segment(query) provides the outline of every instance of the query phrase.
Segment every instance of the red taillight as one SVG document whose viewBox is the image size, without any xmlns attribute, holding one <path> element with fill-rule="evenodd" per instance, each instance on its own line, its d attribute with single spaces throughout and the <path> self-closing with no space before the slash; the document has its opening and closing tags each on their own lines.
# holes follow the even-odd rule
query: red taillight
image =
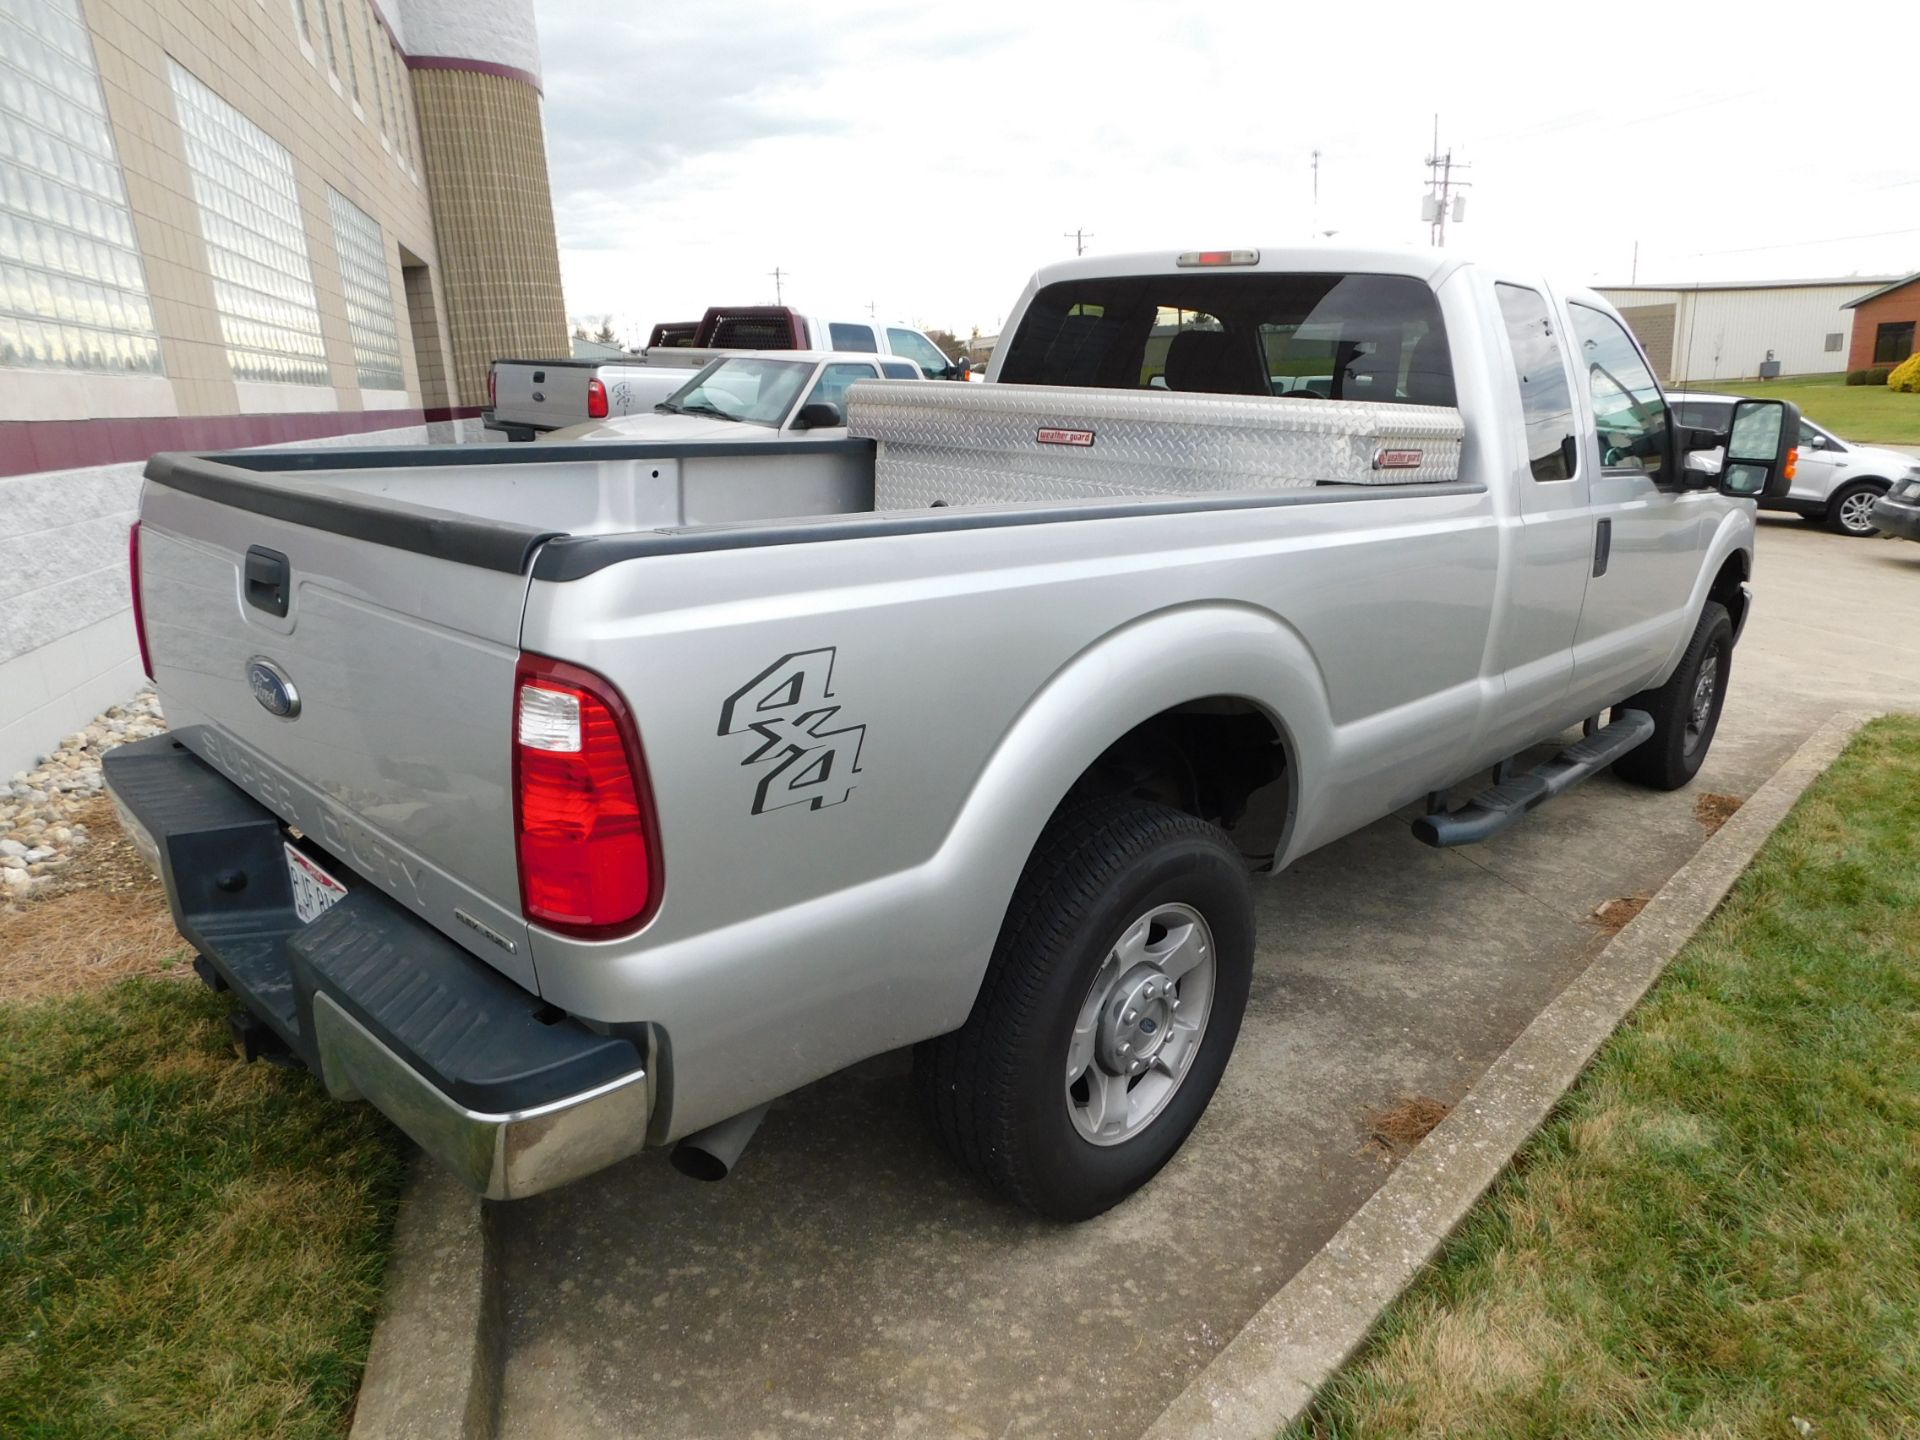
<svg viewBox="0 0 1920 1440">
<path fill-rule="evenodd" d="M 604 382 L 596 376 L 588 380 L 588 416 L 595 419 L 608 418 L 608 396 Z"/>
<path fill-rule="evenodd" d="M 590 671 L 535 655 L 522 655 L 517 668 L 513 742 L 516 826 L 523 913 L 530 922 L 584 938 L 604 938 L 637 930 L 658 907 L 662 877 L 656 827 L 644 762 L 630 712 L 612 684 Z"/>
<path fill-rule="evenodd" d="M 154 674 L 147 638 L 142 593 L 140 538 L 140 523 L 136 521 L 130 526 L 128 542 L 128 562 L 133 623 L 143 672 L 151 679 Z"/>
<path fill-rule="evenodd" d="M 497 408 L 497 373 L 494 366 L 490 364 L 487 379 L 487 401 L 489 408 Z"/>
</svg>

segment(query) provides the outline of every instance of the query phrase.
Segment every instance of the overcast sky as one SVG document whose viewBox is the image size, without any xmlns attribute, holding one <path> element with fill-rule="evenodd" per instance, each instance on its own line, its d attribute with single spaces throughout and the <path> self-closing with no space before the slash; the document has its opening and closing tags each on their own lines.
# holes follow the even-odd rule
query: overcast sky
<svg viewBox="0 0 1920 1440">
<path fill-rule="evenodd" d="M 1545 6 L 1229 3 L 857 0 L 802 6 L 725 0 L 614 6 L 538 0 L 553 190 L 568 311 L 578 318 L 611 313 L 624 338 L 641 343 L 653 321 L 696 318 L 707 305 L 771 302 L 779 265 L 788 304 L 846 319 L 867 313 L 955 331 L 994 331 L 1035 267 L 1073 254 L 1072 229 L 1090 231 L 1089 251 L 1293 244 L 1330 229 L 1340 241 L 1427 244 L 1419 213 L 1435 117 L 1473 187 L 1448 247 L 1525 258 L 1574 283 L 1626 283 L 1637 243 L 1639 281 L 1797 277 L 1920 271 L 1920 172 L 1903 112 L 1920 15 L 1907 3 L 1816 7 L 1778 25 L 1759 9 L 1636 1 Z M 1310 160 L 1321 151 L 1318 207 Z"/>
</svg>

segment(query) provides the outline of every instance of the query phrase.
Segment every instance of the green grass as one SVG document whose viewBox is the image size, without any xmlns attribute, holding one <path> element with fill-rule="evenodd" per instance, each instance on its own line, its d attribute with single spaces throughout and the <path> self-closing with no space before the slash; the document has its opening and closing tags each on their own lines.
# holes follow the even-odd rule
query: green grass
<svg viewBox="0 0 1920 1440">
<path fill-rule="evenodd" d="M 1840 377 L 1790 377 L 1775 381 L 1704 382 L 1688 387 L 1696 390 L 1793 401 L 1807 418 L 1845 439 L 1859 443 L 1920 444 L 1920 394 L 1895 393 L 1883 385 L 1846 386 Z"/>
<path fill-rule="evenodd" d="M 237 1064 L 223 1044 L 225 1004 L 196 985 L 144 978 L 72 999 L 0 1006 L 0 1396 L 0 1434 L 12 1440 L 106 1440 L 110 1437 L 339 1437 L 366 1357 L 404 1164 L 399 1137 L 367 1107 L 332 1103 L 306 1073 Z"/>
<path fill-rule="evenodd" d="M 1388 1311 L 1362 1353 L 1323 1392 L 1293 1437 L 1799 1436 L 1798 1416 L 1821 1438 L 1920 1436 L 1920 718 L 1876 722 L 1802 800 L 1729 897 L 1415 1286 Z"/>
</svg>

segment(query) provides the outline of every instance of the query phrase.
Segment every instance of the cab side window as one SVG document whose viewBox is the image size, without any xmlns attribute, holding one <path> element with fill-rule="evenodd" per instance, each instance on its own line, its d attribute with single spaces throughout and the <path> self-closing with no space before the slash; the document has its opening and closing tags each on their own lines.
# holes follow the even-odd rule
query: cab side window
<svg viewBox="0 0 1920 1440">
<path fill-rule="evenodd" d="M 1564 352 L 1543 296 L 1529 288 L 1498 282 L 1495 289 L 1512 355 L 1521 402 L 1530 467 L 1534 480 L 1546 482 L 1572 479 L 1576 468 L 1572 397 L 1565 366 Z"/>
<path fill-rule="evenodd" d="M 874 379 L 877 373 L 873 364 L 839 363 L 825 366 L 812 392 L 808 395 L 805 403 L 828 402 L 840 407 L 844 415 L 848 390 L 856 381 Z"/>
<path fill-rule="evenodd" d="M 830 322 L 829 331 L 832 349 L 844 352 L 877 353 L 878 345 L 872 326 L 856 323 Z"/>
<path fill-rule="evenodd" d="M 911 380 L 923 378 L 918 368 L 906 361 L 885 360 L 880 363 L 883 376 L 890 378 Z"/>
<path fill-rule="evenodd" d="M 1580 362 L 1585 371 L 1594 412 L 1603 467 L 1609 471 L 1639 471 L 1657 482 L 1662 479 L 1669 423 L 1668 406 L 1627 330 L 1608 314 L 1575 303 L 1570 308 Z"/>
<path fill-rule="evenodd" d="M 950 361 L 928 340 L 915 331 L 898 328 L 889 328 L 887 334 L 890 347 L 893 353 L 907 358 L 918 364 L 929 379 L 938 378 L 950 367 Z"/>
</svg>

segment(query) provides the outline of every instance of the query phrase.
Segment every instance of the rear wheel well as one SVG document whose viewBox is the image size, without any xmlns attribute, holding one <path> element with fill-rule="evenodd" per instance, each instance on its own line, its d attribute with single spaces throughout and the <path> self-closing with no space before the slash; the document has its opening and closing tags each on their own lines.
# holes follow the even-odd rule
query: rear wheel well
<svg viewBox="0 0 1920 1440">
<path fill-rule="evenodd" d="M 1284 839 L 1294 808 L 1293 772 L 1283 734 L 1266 710 L 1240 697 L 1216 696 L 1183 703 L 1142 722 L 1113 743 L 1083 773 L 1069 793 L 1068 802 L 1094 795 L 1122 794 L 1159 802 L 1222 826 L 1254 868 L 1269 868 Z"/>
<path fill-rule="evenodd" d="M 1750 573 L 1750 560 L 1745 551 L 1736 551 L 1724 561 L 1710 587 L 1708 599 L 1720 603 L 1727 611 L 1733 623 L 1734 632 L 1737 636 L 1741 631 L 1749 599 L 1743 587 Z"/>
</svg>

